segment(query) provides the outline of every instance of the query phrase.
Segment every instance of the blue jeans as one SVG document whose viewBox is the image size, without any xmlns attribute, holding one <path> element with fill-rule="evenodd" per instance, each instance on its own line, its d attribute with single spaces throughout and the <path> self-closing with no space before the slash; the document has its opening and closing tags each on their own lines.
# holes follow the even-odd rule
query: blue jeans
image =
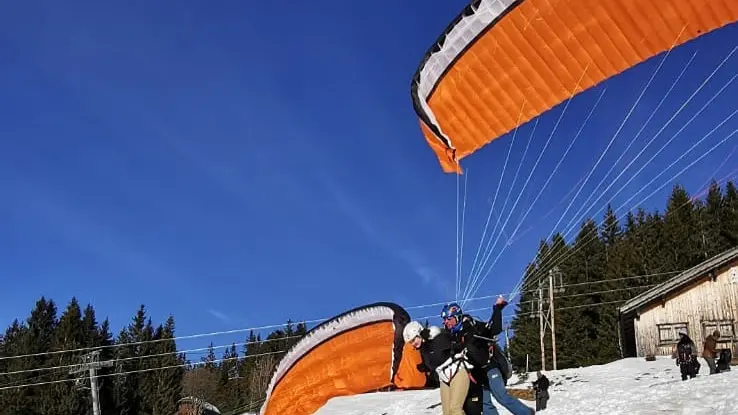
<svg viewBox="0 0 738 415">
<path fill-rule="evenodd" d="M 489 384 L 489 389 L 484 387 L 483 394 L 483 415 L 497 415 L 498 411 L 492 402 L 493 397 L 502 406 L 515 415 L 530 415 L 533 411 L 516 398 L 508 394 L 500 371 L 496 368 L 492 368 L 487 371 L 487 376 Z"/>
</svg>

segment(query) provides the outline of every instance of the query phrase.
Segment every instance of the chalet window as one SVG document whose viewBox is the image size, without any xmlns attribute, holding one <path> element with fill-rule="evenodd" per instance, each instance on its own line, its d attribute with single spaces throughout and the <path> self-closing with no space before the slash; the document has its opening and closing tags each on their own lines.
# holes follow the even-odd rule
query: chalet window
<svg viewBox="0 0 738 415">
<path fill-rule="evenodd" d="M 722 342 L 728 342 L 735 338 L 735 325 L 734 320 L 707 320 L 702 322 L 703 332 L 703 337 L 707 338 L 706 337 L 711 334 L 716 330 L 719 330 L 721 335 L 719 341 Z"/>
<path fill-rule="evenodd" d="M 686 330 L 688 329 L 688 323 L 684 322 L 679 323 L 657 324 L 659 335 L 659 344 L 662 345 L 670 344 L 674 344 L 678 343 L 679 339 L 678 332 L 683 329 Z"/>
</svg>

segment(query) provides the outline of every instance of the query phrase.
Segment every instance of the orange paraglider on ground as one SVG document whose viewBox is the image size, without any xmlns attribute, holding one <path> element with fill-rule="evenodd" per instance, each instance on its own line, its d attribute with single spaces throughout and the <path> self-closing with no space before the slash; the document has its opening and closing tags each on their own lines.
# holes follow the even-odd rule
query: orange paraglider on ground
<svg viewBox="0 0 738 415">
<path fill-rule="evenodd" d="M 590 88 L 625 70 L 672 48 L 738 20 L 738 1 L 729 0 L 473 0 L 449 26 L 426 54 L 412 80 L 411 97 L 425 137 L 445 172 L 461 172 L 459 161 L 499 137 L 586 89 Z"/>
<path fill-rule="evenodd" d="M 394 303 L 377 303 L 354 309 L 333 318 L 313 328 L 286 354 L 277 367 L 267 390 L 266 400 L 260 411 L 261 415 L 293 414 L 297 415 L 314 413 L 330 399 L 334 397 L 366 393 L 389 389 L 406 389 L 423 388 L 427 379 L 417 368 L 420 358 L 417 351 L 406 350 L 402 334 L 404 326 L 410 321 L 410 316 L 404 309 Z"/>
</svg>

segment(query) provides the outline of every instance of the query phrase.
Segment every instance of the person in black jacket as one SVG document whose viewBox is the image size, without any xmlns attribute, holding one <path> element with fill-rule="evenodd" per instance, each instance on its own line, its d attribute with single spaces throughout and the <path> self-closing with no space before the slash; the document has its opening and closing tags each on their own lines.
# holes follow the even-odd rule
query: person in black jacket
<svg viewBox="0 0 738 415">
<path fill-rule="evenodd" d="M 680 329 L 678 332 L 680 339 L 675 348 L 673 355 L 676 359 L 676 364 L 680 369 L 682 381 L 685 381 L 689 378 L 695 378 L 699 371 L 700 364 L 697 358 L 697 350 L 694 343 L 688 335 L 686 329 Z"/>
<path fill-rule="evenodd" d="M 550 385 L 548 378 L 539 371 L 537 373 L 537 380 L 532 383 L 535 392 L 536 404 L 536 411 L 540 411 L 546 409 L 549 398 L 549 394 L 548 389 Z"/>
<path fill-rule="evenodd" d="M 452 356 L 452 345 L 450 333 L 446 330 L 435 326 L 424 328 L 418 322 L 414 321 L 407 324 L 403 332 L 404 339 L 407 343 L 411 343 L 421 354 L 422 362 L 418 366 L 418 370 L 426 374 L 427 378 L 426 387 L 436 388 L 440 386 L 440 381 L 436 369 L 447 361 Z M 483 391 L 481 385 L 471 382 L 463 408 L 465 415 L 482 415 L 482 407 Z"/>
<path fill-rule="evenodd" d="M 500 296 L 494 306 L 490 320 L 486 323 L 479 321 L 464 313 L 458 304 L 452 303 L 445 306 L 442 312 L 445 327 L 450 331 L 453 344 L 452 349 L 454 351 L 466 349 L 466 359 L 473 367 L 470 372 L 473 382 L 477 382 L 483 385 L 483 415 L 491 415 L 498 414 L 497 409 L 492 402 L 492 398 L 515 415 L 526 415 L 536 412 L 514 397 L 508 394 L 505 386 L 510 373 L 510 366 L 501 349 L 493 338 L 502 332 L 502 310 L 508 303 Z"/>
</svg>

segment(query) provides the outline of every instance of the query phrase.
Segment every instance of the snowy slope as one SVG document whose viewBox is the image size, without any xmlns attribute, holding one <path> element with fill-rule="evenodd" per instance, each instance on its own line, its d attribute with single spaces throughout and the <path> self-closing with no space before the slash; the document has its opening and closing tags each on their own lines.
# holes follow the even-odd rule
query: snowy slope
<svg viewBox="0 0 738 415">
<path fill-rule="evenodd" d="M 738 413 L 738 366 L 731 372 L 710 376 L 705 362 L 700 360 L 702 365 L 700 375 L 694 379 L 682 383 L 674 359 L 661 357 L 652 363 L 641 358 L 625 359 L 606 365 L 563 370 L 547 373 L 552 385 L 548 409 L 541 413 L 552 414 L 629 414 L 706 414 L 717 415 Z M 329 401 L 317 414 L 322 415 L 401 415 L 441 414 L 439 390 L 379 393 L 335 398 Z M 511 378 L 509 387 L 525 388 L 530 382 Z M 500 408 L 500 414 L 510 414 L 505 410 Z M 523 401 L 533 407 L 533 402 Z"/>
</svg>

